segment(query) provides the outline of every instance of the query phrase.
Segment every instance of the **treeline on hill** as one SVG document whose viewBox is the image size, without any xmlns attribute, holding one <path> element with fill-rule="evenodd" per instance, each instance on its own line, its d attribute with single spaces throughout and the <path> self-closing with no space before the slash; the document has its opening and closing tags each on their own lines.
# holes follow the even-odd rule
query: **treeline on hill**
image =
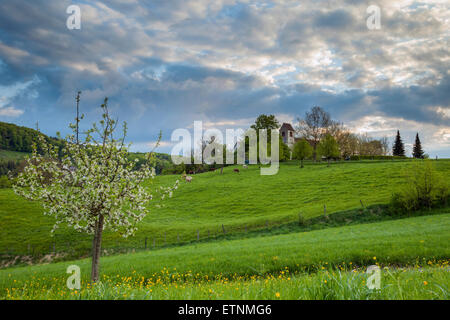
<svg viewBox="0 0 450 320">
<path fill-rule="evenodd" d="M 365 134 L 358 134 L 353 132 L 349 129 L 341 122 L 332 119 L 329 113 L 318 106 L 314 106 L 310 111 L 307 111 L 302 119 L 298 119 L 298 126 L 295 133 L 300 138 L 296 138 L 296 145 L 294 155 L 299 160 L 310 158 L 317 160 L 321 157 L 337 159 L 356 160 L 360 160 L 371 159 L 376 160 L 399 159 L 406 158 L 404 144 L 398 131 L 393 145 L 391 150 L 387 136 L 380 139 L 375 139 Z M 418 133 L 417 133 L 412 156 L 415 158 L 429 158 L 422 149 Z M 308 150 L 309 146 L 312 148 L 310 156 Z"/>
<path fill-rule="evenodd" d="M 46 136 L 38 131 L 30 128 L 15 125 L 10 123 L 0 122 L 0 150 L 3 150 L 16 152 L 31 153 L 33 141 L 37 144 L 38 153 L 42 151 L 38 139 L 39 135 L 43 136 L 45 140 L 49 143 L 60 147 L 61 151 L 64 142 L 55 138 Z M 5 159 L 0 159 L 0 176 L 4 176 L 0 180 L 0 186 L 9 186 L 8 180 L 5 176 L 9 173 L 15 174 L 25 166 L 24 160 L 3 158 Z"/>
<path fill-rule="evenodd" d="M 18 126 L 10 123 L 0 122 L 0 150 L 16 151 L 19 152 L 31 153 L 32 147 L 33 142 L 38 142 L 38 136 L 40 135 L 44 137 L 48 143 L 59 146 L 62 146 L 64 142 L 56 138 L 46 136 L 38 131 L 30 128 Z M 39 142 L 37 145 L 39 152 L 40 148 Z"/>
<path fill-rule="evenodd" d="M 31 153 L 33 142 L 38 144 L 37 145 L 38 152 L 42 152 L 38 139 L 39 135 L 43 136 L 48 143 L 59 147 L 59 157 L 63 156 L 62 151 L 65 141 L 55 138 L 47 136 L 34 129 L 23 127 L 8 123 L 0 122 L 0 150 L 12 151 L 16 152 Z M 0 187 L 11 186 L 6 176 L 9 172 L 14 176 L 25 167 L 25 161 L 22 159 L 11 159 L 5 158 L 0 160 Z M 165 168 L 172 167 L 172 162 L 169 154 L 155 153 L 154 165 L 156 174 L 161 174 Z M 145 153 L 129 153 L 129 159 L 132 160 L 138 159 L 136 165 L 136 169 L 139 169 L 146 160 Z"/>
<path fill-rule="evenodd" d="M 378 156 L 387 156 L 389 152 L 389 145 L 387 137 L 376 139 L 372 138 L 365 134 L 357 134 L 348 129 L 343 123 L 332 119 L 329 113 L 318 106 L 314 106 L 311 110 L 306 112 L 303 119 L 298 119 L 298 124 L 297 135 L 302 138 L 308 141 L 313 149 L 312 157 L 315 161 L 320 154 L 319 149 L 321 143 L 327 136 L 331 136 L 330 141 L 337 146 L 338 152 L 334 154 L 332 158 L 339 158 L 350 159 L 353 155 L 353 160 L 357 160 L 356 155 L 360 158 Z"/>
<path fill-rule="evenodd" d="M 155 158 L 154 159 L 153 166 L 157 175 L 164 174 L 164 170 L 165 170 L 172 167 L 173 165 L 170 154 L 158 153 L 154 153 Z M 144 163 L 145 163 L 146 159 L 146 153 L 136 152 L 129 154 L 128 159 L 132 161 L 135 161 L 135 159 L 139 159 L 136 163 L 135 169 L 139 170 Z"/>
<path fill-rule="evenodd" d="M 24 152 L 30 152 L 33 150 L 31 148 L 33 140 L 37 137 L 38 131 L 28 128 L 24 127 L 20 127 L 16 125 L 2 122 L 0 122 L 0 149 L 3 150 L 15 151 Z"/>
<path fill-rule="evenodd" d="M 190 163 L 183 163 L 176 165 L 175 164 L 163 170 L 163 174 L 183 174 L 181 173 L 193 174 L 216 170 L 227 166 L 226 161 L 227 147 L 222 144 L 215 141 L 215 137 L 211 137 L 201 141 L 201 153 L 204 154 L 204 150 L 210 145 L 215 145 L 215 148 L 222 149 L 223 158 L 222 163 L 203 164 L 194 164 L 193 149 L 191 152 L 191 158 Z M 260 115 L 250 127 L 256 131 L 256 143 L 259 151 L 259 129 L 267 129 L 267 150 L 268 156 L 270 156 L 271 148 L 271 130 L 277 130 L 281 127 L 274 115 Z M 247 164 L 249 160 L 249 140 L 248 136 L 245 136 L 245 140 L 243 139 L 234 146 L 233 150 L 227 150 L 233 153 L 234 163 L 237 163 L 237 149 L 241 147 L 245 148 L 245 160 Z M 279 141 L 279 161 L 282 162 L 290 159 L 291 151 L 288 145 L 284 143 L 280 134 Z M 259 152 L 257 152 L 257 160 L 259 164 Z"/>
</svg>

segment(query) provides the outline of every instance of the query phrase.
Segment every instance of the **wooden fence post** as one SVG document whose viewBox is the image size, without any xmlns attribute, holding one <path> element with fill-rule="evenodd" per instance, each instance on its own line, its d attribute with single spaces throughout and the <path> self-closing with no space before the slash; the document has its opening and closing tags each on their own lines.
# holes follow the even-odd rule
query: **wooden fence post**
<svg viewBox="0 0 450 320">
<path fill-rule="evenodd" d="M 327 216 L 326 211 L 326 204 L 324 204 L 324 216 L 326 217 Z"/>
<path fill-rule="evenodd" d="M 364 205 L 361 199 L 360 201 L 361 205 L 364 209 Z"/>
<path fill-rule="evenodd" d="M 224 225 L 222 224 L 223 233 L 226 234 L 226 231 Z"/>
<path fill-rule="evenodd" d="M 178 244 L 180 242 L 180 238 L 178 233 L 177 235 L 177 240 Z"/>
<path fill-rule="evenodd" d="M 145 237 L 145 249 L 147 249 L 147 237 Z"/>
<path fill-rule="evenodd" d="M 199 230 L 197 230 L 197 241 L 199 241 Z"/>
<path fill-rule="evenodd" d="M 156 240 L 154 237 L 153 242 L 153 248 L 157 247 L 156 246 Z"/>
</svg>

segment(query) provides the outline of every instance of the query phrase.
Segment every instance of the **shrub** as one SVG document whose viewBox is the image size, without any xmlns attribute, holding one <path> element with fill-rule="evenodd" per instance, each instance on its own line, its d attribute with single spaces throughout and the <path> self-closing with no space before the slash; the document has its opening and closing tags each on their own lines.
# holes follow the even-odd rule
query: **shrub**
<svg viewBox="0 0 450 320">
<path fill-rule="evenodd" d="M 300 212 L 299 217 L 299 226 L 304 226 L 308 225 L 308 222 L 302 214 Z"/>
<path fill-rule="evenodd" d="M 435 168 L 433 162 L 428 160 L 424 161 L 416 162 L 406 170 L 406 183 L 400 190 L 393 194 L 391 201 L 391 206 L 393 209 L 397 209 L 408 212 L 425 208 L 431 209 L 433 206 L 442 205 L 446 205 L 449 194 L 449 187 L 447 182 L 439 173 Z"/>
<path fill-rule="evenodd" d="M 350 155 L 350 160 L 354 161 L 363 160 L 394 160 L 407 159 L 407 157 L 405 156 L 399 156 L 379 155 L 352 155 L 351 157 Z"/>
</svg>

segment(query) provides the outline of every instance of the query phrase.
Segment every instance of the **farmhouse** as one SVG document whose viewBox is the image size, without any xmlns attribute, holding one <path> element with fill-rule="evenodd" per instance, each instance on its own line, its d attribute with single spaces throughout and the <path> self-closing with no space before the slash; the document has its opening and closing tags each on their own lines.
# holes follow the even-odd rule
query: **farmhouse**
<svg viewBox="0 0 450 320">
<path fill-rule="evenodd" d="M 291 124 L 289 123 L 283 123 L 280 129 L 279 128 L 279 132 L 282 138 L 283 143 L 285 143 L 292 150 L 296 142 L 303 139 L 299 137 L 295 137 L 295 130 Z M 306 139 L 312 147 L 313 147 L 313 141 L 308 139 Z"/>
<path fill-rule="evenodd" d="M 294 138 L 295 131 L 291 124 L 287 123 L 283 123 L 280 129 L 279 128 L 279 132 L 282 138 L 283 143 L 284 143 L 289 146 L 290 149 L 292 149 L 296 141 L 295 140 L 295 136 Z"/>
</svg>

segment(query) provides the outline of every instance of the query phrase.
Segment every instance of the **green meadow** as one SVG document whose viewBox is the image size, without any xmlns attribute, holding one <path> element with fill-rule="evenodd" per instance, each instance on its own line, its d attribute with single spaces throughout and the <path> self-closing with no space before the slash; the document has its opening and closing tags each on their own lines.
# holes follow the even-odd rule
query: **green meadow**
<svg viewBox="0 0 450 320">
<path fill-rule="evenodd" d="M 0 160 L 21 160 L 25 158 L 29 153 L 13 151 L 5 150 L 0 150 Z"/>
<path fill-rule="evenodd" d="M 90 237 L 78 234 L 66 227 L 59 229 L 55 237 L 51 237 L 52 218 L 44 215 L 39 203 L 26 201 L 15 195 L 11 189 L 0 189 L 0 247 L 5 248 L 0 276 L 0 299 L 449 299 L 450 213 L 447 207 L 402 214 L 386 210 L 391 195 L 405 183 L 405 173 L 412 164 L 412 160 L 387 161 L 336 162 L 330 168 L 323 164 L 309 163 L 301 170 L 296 162 L 282 163 L 278 175 L 261 176 L 257 165 L 233 173 L 235 167 L 226 167 L 222 176 L 218 171 L 194 175 L 192 183 L 182 182 L 171 198 L 162 199 L 156 191 L 150 206 L 150 213 L 139 226 L 137 235 L 127 240 L 106 231 L 100 265 L 101 281 L 93 286 L 90 282 Z M 73 291 L 66 287 L 68 265 L 79 265 L 81 273 L 81 288 Z M 374 264 L 381 268 L 381 288 L 376 290 L 367 288 L 368 275 L 365 268 Z M 145 185 L 152 190 L 174 184 L 179 176 L 159 176 Z M 432 161 L 441 175 L 449 176 L 450 160 Z M 119 253 L 111 248 L 128 248 L 128 253 Z M 56 245 L 56 254 L 44 255 L 54 249 L 52 244 Z"/>
<path fill-rule="evenodd" d="M 101 260 L 102 283 L 92 288 L 89 283 L 90 259 L 4 269 L 0 271 L 0 297 L 14 299 L 96 298 L 113 299 L 133 298 L 144 299 L 201 299 L 205 298 L 262 299 L 297 299 L 301 298 L 320 299 L 380 299 L 384 298 L 403 299 L 448 299 L 448 288 L 450 283 L 449 270 L 450 213 L 381 222 L 270 236 L 196 244 L 165 249 L 104 257 Z M 364 285 L 367 278 L 363 270 L 369 265 L 379 265 L 383 270 L 383 290 L 375 292 L 370 290 Z M 81 268 L 82 286 L 80 290 L 71 291 L 66 288 L 66 268 L 74 263 Z"/>
<path fill-rule="evenodd" d="M 298 221 L 299 214 L 308 219 L 323 215 L 325 205 L 327 215 L 346 210 L 361 208 L 361 201 L 364 206 L 388 203 L 392 193 L 405 183 L 404 172 L 411 163 L 410 159 L 402 161 L 383 161 L 337 162 L 328 168 L 325 164 L 307 164 L 304 169 L 300 169 L 297 162 L 282 163 L 278 174 L 271 176 L 261 176 L 258 166 L 252 166 L 237 173 L 233 172 L 234 167 L 226 167 L 222 176 L 218 171 L 194 175 L 191 183 L 182 182 L 172 197 L 161 200 L 158 193 L 154 192 L 154 199 L 150 205 L 150 213 L 139 226 L 137 234 L 132 238 L 124 239 L 118 235 L 105 232 L 103 245 L 105 249 L 116 248 L 143 249 L 147 237 L 147 248 L 160 247 L 165 244 L 185 243 L 190 241 L 210 239 L 222 235 L 224 230 L 227 234 L 240 233 L 251 230 L 269 229 L 286 223 Z M 44 215 L 40 204 L 27 201 L 15 195 L 11 189 L 0 189 L 0 252 L 12 255 L 43 254 L 53 250 L 54 244 L 56 251 L 71 252 L 71 258 L 88 255 L 91 244 L 91 238 L 64 227 L 57 230 L 55 237 L 50 237 L 50 230 L 53 224 L 53 218 Z M 172 185 L 179 176 L 159 176 L 147 183 L 148 188 L 158 191 L 159 186 Z M 437 169 L 444 175 L 450 174 L 450 160 L 440 160 L 435 162 Z"/>
</svg>

